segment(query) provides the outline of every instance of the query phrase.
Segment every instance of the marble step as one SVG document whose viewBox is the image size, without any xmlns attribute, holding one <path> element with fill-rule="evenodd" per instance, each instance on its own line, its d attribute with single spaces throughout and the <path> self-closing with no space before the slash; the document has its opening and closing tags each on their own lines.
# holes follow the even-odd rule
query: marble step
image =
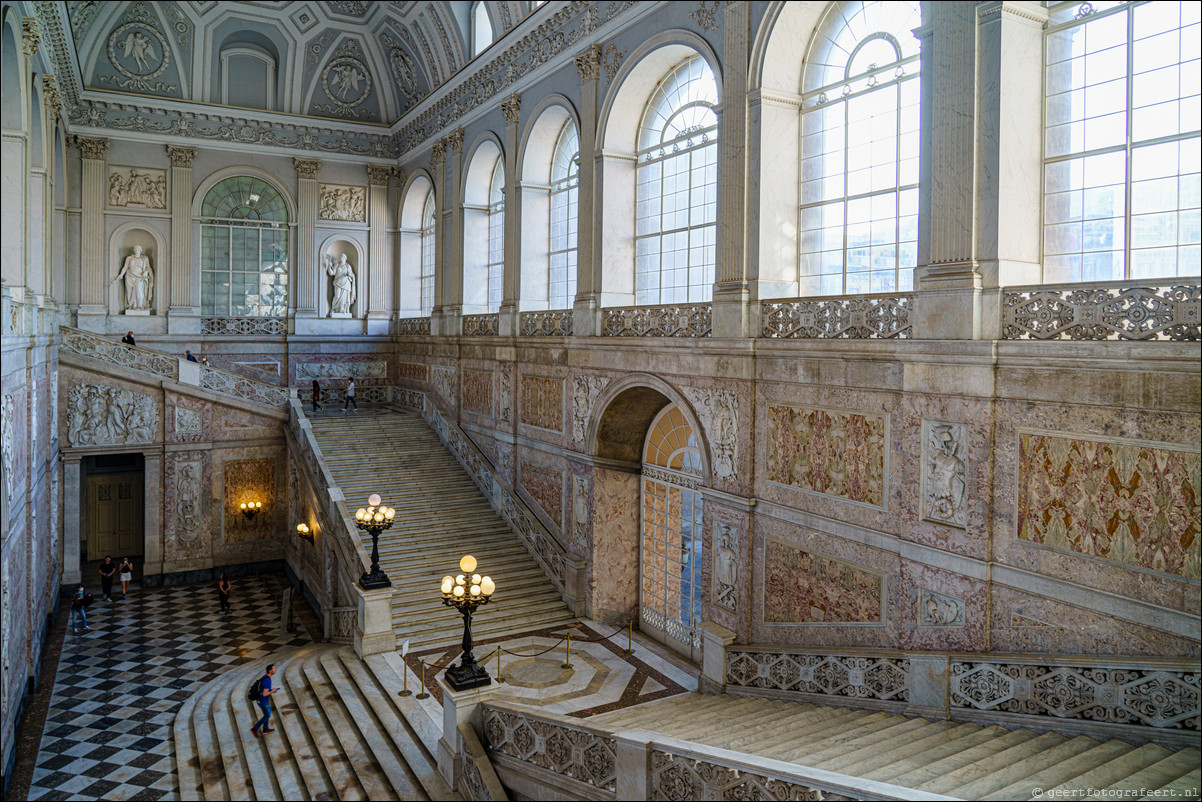
<svg viewBox="0 0 1202 802">
<path fill-rule="evenodd" d="M 1199 756 L 1197 750 L 1185 750 L 1171 755 L 1124 778 L 1106 787 L 1107 792 L 1130 792 L 1145 788 L 1152 789 L 1167 788 L 1179 780 L 1192 775 L 1195 779 L 1195 788 L 1198 774 Z M 1113 798 L 1119 798 L 1117 793 Z"/>
<path fill-rule="evenodd" d="M 1009 772 L 1009 783 L 998 782 L 988 783 L 986 778 L 968 786 L 964 793 L 971 794 L 968 798 L 993 799 L 1005 800 L 1022 796 L 1024 791 L 1034 786 L 1042 788 L 1055 786 L 1077 775 L 1094 769 L 1110 761 L 1132 752 L 1136 747 L 1123 741 L 1111 740 L 1097 745 L 1066 760 L 1051 754 L 1055 750 L 1042 754 L 1037 758 L 1024 761 Z M 1131 771 L 1138 769 L 1140 765 L 1131 765 Z"/>
<path fill-rule="evenodd" d="M 1021 762 L 1060 747 L 1071 739 L 1056 733 L 1046 733 L 1035 738 L 1026 738 L 984 760 L 976 761 L 969 765 L 959 762 L 948 766 L 936 777 L 916 787 L 932 793 L 942 793 L 994 775 L 1000 771 L 1006 771 Z M 1097 743 L 1091 739 L 1080 738 L 1061 751 L 1072 753 L 1084 751 Z"/>
<path fill-rule="evenodd" d="M 930 770 L 931 766 L 939 765 L 940 761 L 979 750 L 976 754 L 981 757 L 986 757 L 993 752 L 1024 740 L 1028 737 L 1025 733 L 1011 733 L 1003 728 L 996 727 L 969 729 L 965 735 L 959 735 L 958 730 L 942 734 L 933 741 L 926 739 L 905 742 L 883 752 L 876 750 L 863 759 L 844 764 L 838 771 L 881 781 L 893 782 L 900 772 L 904 771 L 913 764 L 912 758 L 920 752 L 928 765 L 914 773 L 916 782 L 926 781 L 938 775 L 938 770 Z M 1014 735 L 1013 741 L 1007 744 L 1002 741 L 1009 735 Z M 841 761 L 830 761 L 834 764 Z"/>
</svg>

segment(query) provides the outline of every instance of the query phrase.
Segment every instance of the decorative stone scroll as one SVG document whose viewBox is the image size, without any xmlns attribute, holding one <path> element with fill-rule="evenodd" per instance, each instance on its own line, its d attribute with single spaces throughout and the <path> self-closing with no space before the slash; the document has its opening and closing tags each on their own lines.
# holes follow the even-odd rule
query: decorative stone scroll
<svg viewBox="0 0 1202 802">
<path fill-rule="evenodd" d="M 692 305 L 673 305 L 612 308 L 604 310 L 604 321 L 602 335 L 607 336 L 638 337 L 678 337 L 683 338 L 710 337 L 712 329 L 712 306 L 708 304 Z"/>
<path fill-rule="evenodd" d="M 206 317 L 201 319 L 201 333 L 208 335 L 262 335 L 281 336 L 287 334 L 287 318 L 253 317 Z"/>
<path fill-rule="evenodd" d="M 162 169 L 142 168 L 113 165 L 109 167 L 108 180 L 108 203 L 109 207 L 160 209 L 167 209 L 167 171 Z"/>
<path fill-rule="evenodd" d="M 965 625 L 965 604 L 964 600 L 929 590 L 921 587 L 918 592 L 918 606 L 917 623 L 919 627 L 927 628 L 932 627 L 959 627 Z"/>
<path fill-rule="evenodd" d="M 726 651 L 726 683 L 742 687 L 761 688 L 810 694 L 894 702 L 909 701 L 910 660 L 899 657 L 850 656 L 836 654 L 744 651 L 734 648 Z"/>
<path fill-rule="evenodd" d="M 573 314 L 571 310 L 546 311 L 524 312 L 520 314 L 520 336 L 573 336 Z"/>
<path fill-rule="evenodd" d="M 1202 719 L 1200 676 L 1197 672 L 1164 671 L 1151 667 L 1096 667 L 1052 666 L 1033 663 L 952 660 L 950 676 L 950 703 L 953 708 L 1000 711 L 1063 719 L 1086 719 L 1092 721 L 1199 732 Z"/>
<path fill-rule="evenodd" d="M 654 748 L 651 753 L 651 771 L 650 784 L 651 798 L 663 800 L 821 800 L 826 798 L 821 790 L 807 786 L 723 766 L 717 763 L 669 753 Z"/>
<path fill-rule="evenodd" d="M 437 393 L 452 407 L 456 405 L 456 368 L 446 366 L 431 366 L 429 370 L 430 382 Z"/>
<path fill-rule="evenodd" d="M 732 391 L 686 387 L 681 390 L 693 405 L 709 437 L 713 460 L 713 471 L 718 478 L 736 479 L 738 464 L 738 402 L 736 393 Z"/>
<path fill-rule="evenodd" d="M 398 319 L 396 325 L 398 335 L 403 336 L 412 336 L 431 335 L 430 317 L 419 317 L 417 318 L 408 318 Z"/>
<path fill-rule="evenodd" d="M 800 299 L 762 303 L 762 337 L 803 339 L 838 338 L 858 339 L 881 338 L 907 339 L 913 336 L 910 318 L 913 302 L 912 293 L 884 296 L 846 296 L 817 299 Z"/>
<path fill-rule="evenodd" d="M 610 379 L 606 377 L 596 376 L 578 376 L 574 377 L 572 425 L 573 429 L 573 441 L 579 443 L 584 441 L 594 405 L 596 400 Z"/>
<path fill-rule="evenodd" d="M 153 398 L 124 389 L 100 385 L 80 384 L 70 390 L 68 396 L 68 442 L 73 446 L 139 444 L 154 443 L 158 424 L 158 408 Z"/>
<path fill-rule="evenodd" d="M 923 420 L 923 433 L 922 517 L 927 520 L 966 529 L 967 521 L 967 467 L 963 457 L 967 436 L 967 424 L 933 420 Z"/>
<path fill-rule="evenodd" d="M 319 187 L 319 219 L 333 221 L 356 222 L 366 222 L 366 191 L 364 187 L 329 184 L 321 183 Z"/>
<path fill-rule="evenodd" d="M 616 743 L 613 735 L 599 734 L 583 727 L 576 727 L 513 712 L 496 710 L 486 705 L 482 708 L 482 721 L 486 747 L 491 752 L 507 756 L 610 792 L 616 791 Z"/>
<path fill-rule="evenodd" d="M 468 336 L 497 336 L 499 331 L 499 314 L 489 314 L 467 315 L 463 316 L 463 335 Z"/>
<path fill-rule="evenodd" d="M 1114 283 L 1057 286 L 1045 285 L 1010 288 L 1003 294 L 1001 339 L 1045 339 L 1104 340 L 1109 339 L 1199 341 L 1202 316 L 1202 288 L 1197 284 L 1145 283 Z"/>
<path fill-rule="evenodd" d="M 94 334 L 61 326 L 60 350 L 174 380 L 178 377 L 178 360 L 150 350 L 134 347 Z"/>
</svg>

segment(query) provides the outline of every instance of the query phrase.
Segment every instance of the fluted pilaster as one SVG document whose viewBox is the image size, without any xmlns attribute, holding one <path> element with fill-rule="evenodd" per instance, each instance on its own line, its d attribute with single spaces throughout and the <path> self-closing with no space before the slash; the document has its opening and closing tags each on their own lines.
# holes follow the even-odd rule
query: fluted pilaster
<svg viewBox="0 0 1202 802">
<path fill-rule="evenodd" d="M 387 233 L 389 216 L 388 209 L 389 181 L 394 168 L 378 166 L 368 166 L 369 188 L 369 222 L 368 247 L 369 252 L 368 291 L 367 317 L 387 319 L 391 314 L 392 282 L 393 272 L 390 268 L 392 262 Z"/>
<path fill-rule="evenodd" d="M 192 171 L 197 149 L 190 147 L 167 146 L 171 167 L 171 257 L 170 261 L 171 289 L 171 300 L 169 315 L 196 315 L 196 302 L 193 296 L 191 216 Z"/>
<path fill-rule="evenodd" d="M 505 132 L 505 194 L 503 291 L 500 312 L 500 335 L 515 336 L 518 330 L 518 302 L 520 297 L 522 200 L 518 179 L 517 156 L 519 145 L 519 119 L 521 103 L 521 95 L 514 93 L 500 105 L 506 123 Z"/>
<path fill-rule="evenodd" d="M 599 94 L 599 80 L 603 51 L 599 44 L 594 44 L 573 58 L 581 80 L 580 130 L 579 134 L 580 164 L 578 198 L 577 271 L 577 293 L 574 303 L 573 328 L 575 335 L 586 336 L 600 334 L 600 318 L 598 308 L 598 296 L 600 292 L 600 266 L 602 262 L 600 228 L 600 207 L 598 193 L 598 175 L 600 167 L 596 150 Z"/>
<path fill-rule="evenodd" d="M 320 160 L 293 158 L 297 174 L 297 241 L 296 268 L 297 286 L 295 292 L 297 317 L 317 317 L 317 258 L 315 238 L 319 196 L 317 174 L 321 164 Z"/>
<path fill-rule="evenodd" d="M 105 173 L 105 160 L 110 139 L 76 137 L 76 143 L 80 149 L 82 158 L 81 203 L 81 314 L 105 314 L 105 290 L 107 285 L 104 261 L 104 211 L 107 183 Z"/>
</svg>

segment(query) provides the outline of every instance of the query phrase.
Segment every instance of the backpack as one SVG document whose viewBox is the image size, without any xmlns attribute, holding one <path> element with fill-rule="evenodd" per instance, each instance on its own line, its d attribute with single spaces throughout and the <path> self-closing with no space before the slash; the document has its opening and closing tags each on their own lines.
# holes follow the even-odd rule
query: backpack
<svg viewBox="0 0 1202 802">
<path fill-rule="evenodd" d="M 248 701 L 255 702 L 259 701 L 261 698 L 261 678 L 257 678 L 252 683 L 248 691 Z"/>
</svg>

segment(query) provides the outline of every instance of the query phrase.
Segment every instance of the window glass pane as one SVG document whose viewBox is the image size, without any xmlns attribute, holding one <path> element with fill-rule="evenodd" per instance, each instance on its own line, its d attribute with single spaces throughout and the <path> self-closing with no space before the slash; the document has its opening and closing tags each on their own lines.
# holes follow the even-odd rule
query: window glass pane
<svg viewBox="0 0 1202 802">
<path fill-rule="evenodd" d="M 279 192 L 265 180 L 252 176 L 234 176 L 218 182 L 206 194 L 202 202 L 201 253 L 201 304 L 203 313 L 217 315 L 282 316 L 287 314 L 288 248 L 287 206 Z"/>
</svg>

